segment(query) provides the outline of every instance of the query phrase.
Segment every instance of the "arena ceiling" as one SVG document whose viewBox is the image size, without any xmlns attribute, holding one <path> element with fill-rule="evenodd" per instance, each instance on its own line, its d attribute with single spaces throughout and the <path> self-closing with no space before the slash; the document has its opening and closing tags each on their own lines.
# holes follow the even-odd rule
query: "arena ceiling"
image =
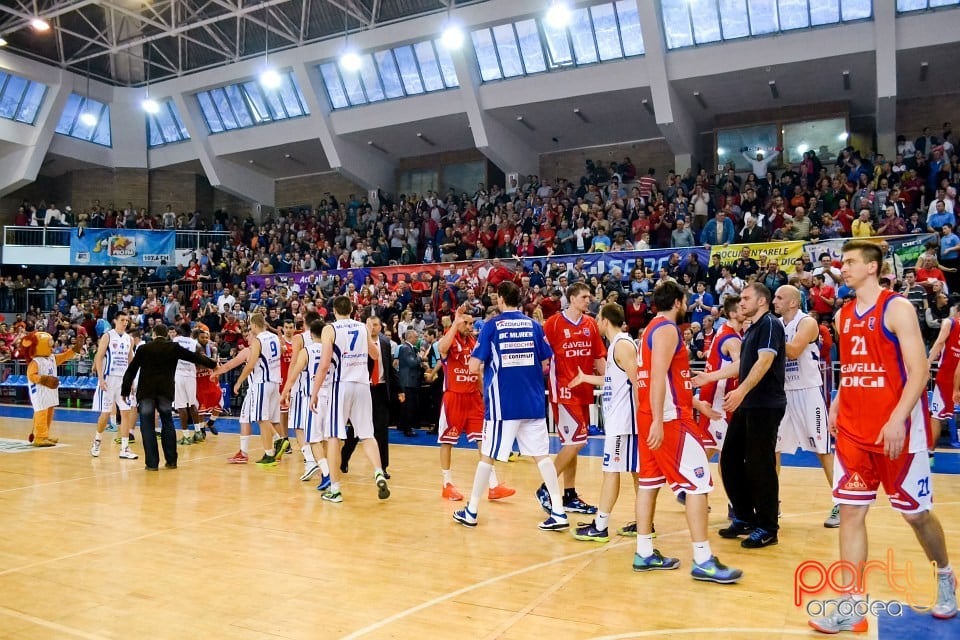
<svg viewBox="0 0 960 640">
<path fill-rule="evenodd" d="M 0 34 L 7 42 L 7 50 L 119 86 L 137 86 L 224 65 L 259 55 L 341 35 L 449 9 L 448 2 L 462 7 L 482 0 L 44 0 L 3 0 L 0 4 Z M 40 32 L 30 24 L 39 15 L 51 28 Z"/>
</svg>

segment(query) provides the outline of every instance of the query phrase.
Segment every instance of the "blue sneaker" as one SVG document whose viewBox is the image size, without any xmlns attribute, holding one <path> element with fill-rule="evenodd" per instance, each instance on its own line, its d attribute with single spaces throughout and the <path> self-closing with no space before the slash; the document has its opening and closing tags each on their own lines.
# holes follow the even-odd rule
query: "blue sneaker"
<svg viewBox="0 0 960 640">
<path fill-rule="evenodd" d="M 601 530 L 596 527 L 596 520 L 588 524 L 582 523 L 576 530 L 573 537 L 577 540 L 584 541 L 609 542 L 608 528 Z"/>
<path fill-rule="evenodd" d="M 743 535 L 749 535 L 754 531 L 754 527 L 748 523 L 735 518 L 732 521 L 730 526 L 719 530 L 719 535 L 724 538 L 729 539 L 733 539 Z"/>
<path fill-rule="evenodd" d="M 713 582 L 721 584 L 731 584 L 737 582 L 742 576 L 742 570 L 731 568 L 724 565 L 718 560 L 716 556 L 712 556 L 706 563 L 700 564 L 694 562 L 691 572 L 692 577 L 697 580 Z"/>
<path fill-rule="evenodd" d="M 464 509 L 458 510 L 453 513 L 453 519 L 464 526 L 473 528 L 477 526 L 477 514 L 471 513 L 468 508 L 465 507 Z"/>
<path fill-rule="evenodd" d="M 599 436 L 605 433 L 603 428 L 596 425 L 588 425 L 588 436 Z"/>
<path fill-rule="evenodd" d="M 755 549 L 778 544 L 778 537 L 776 532 L 770 532 L 761 528 L 756 528 L 751 532 L 747 538 L 741 541 L 741 547 L 748 549 Z"/>
<path fill-rule="evenodd" d="M 679 558 L 664 557 L 658 550 L 654 549 L 653 554 L 647 557 L 643 557 L 636 553 L 633 562 L 633 570 L 637 572 L 656 570 L 671 570 L 679 568 L 680 562 Z"/>
<path fill-rule="evenodd" d="M 547 515 L 550 515 L 552 511 L 552 505 L 550 496 L 548 491 L 544 485 L 541 485 L 536 492 L 536 496 L 540 504 L 541 508 L 545 511 Z"/>
<path fill-rule="evenodd" d="M 557 531 L 569 528 L 569 522 L 565 514 L 559 514 L 551 513 L 549 517 L 538 525 L 538 528 L 545 531 Z"/>
<path fill-rule="evenodd" d="M 578 496 L 568 500 L 564 500 L 563 508 L 565 512 L 570 512 L 587 514 L 589 515 L 596 514 L 598 510 L 596 506 L 590 505 L 582 501 Z"/>
<path fill-rule="evenodd" d="M 317 491 L 325 491 L 330 488 L 331 482 L 331 477 L 328 473 L 327 475 L 321 475 L 321 480 L 317 487 Z"/>
<path fill-rule="evenodd" d="M 687 495 L 685 491 L 681 491 L 676 494 L 676 498 L 678 503 L 685 506 L 686 502 L 686 495 Z"/>
</svg>

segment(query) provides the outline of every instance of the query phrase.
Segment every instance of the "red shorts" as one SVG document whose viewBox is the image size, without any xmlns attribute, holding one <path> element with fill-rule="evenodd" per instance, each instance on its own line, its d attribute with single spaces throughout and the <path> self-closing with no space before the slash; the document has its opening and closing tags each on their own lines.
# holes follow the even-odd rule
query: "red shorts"
<svg viewBox="0 0 960 640">
<path fill-rule="evenodd" d="M 675 420 L 664 423 L 664 436 L 662 444 L 655 450 L 651 450 L 647 443 L 653 416 L 638 412 L 639 442 L 639 458 L 640 468 L 638 480 L 638 486 L 643 489 L 656 489 L 668 483 L 673 492 L 685 491 L 692 494 L 704 494 L 712 491 L 713 486 L 708 459 L 697 427 L 690 422 Z"/>
<path fill-rule="evenodd" d="M 929 463 L 926 451 L 915 453 L 904 452 L 896 459 L 892 460 L 881 451 L 868 450 L 845 438 L 837 438 L 834 461 L 834 480 L 833 495 L 835 503 L 867 506 L 876 500 L 878 487 L 882 486 L 894 510 L 906 513 L 915 513 L 929 510 L 932 505 L 932 493 Z"/>
<path fill-rule="evenodd" d="M 445 444 L 457 444 L 461 433 L 466 433 L 468 442 L 477 442 L 481 440 L 482 436 L 484 413 L 483 395 L 479 393 L 465 393 L 445 392 L 443 396 L 438 428 L 438 442 Z"/>
<path fill-rule="evenodd" d="M 947 381 L 941 381 L 938 376 L 935 382 L 930 404 L 930 412 L 932 417 L 942 422 L 950 419 L 954 414 L 953 392 L 952 385 L 952 378 Z"/>
<path fill-rule="evenodd" d="M 697 421 L 692 425 L 695 433 L 700 439 L 705 448 L 718 449 L 718 442 L 711 430 L 711 421 L 707 416 L 700 414 Z"/>
<path fill-rule="evenodd" d="M 553 413 L 554 423 L 561 445 L 578 444 L 586 442 L 588 437 L 588 429 L 590 422 L 590 405 L 559 404 L 551 402 L 551 409 Z"/>
<path fill-rule="evenodd" d="M 210 413 L 221 408 L 222 392 L 218 383 L 212 381 L 209 376 L 197 377 L 196 391 L 198 406 L 198 412 L 202 414 Z"/>
</svg>

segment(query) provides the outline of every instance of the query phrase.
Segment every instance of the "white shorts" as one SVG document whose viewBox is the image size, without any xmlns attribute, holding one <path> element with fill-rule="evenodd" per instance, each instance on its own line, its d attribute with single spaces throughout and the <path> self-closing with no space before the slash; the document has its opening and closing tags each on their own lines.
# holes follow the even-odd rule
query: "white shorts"
<svg viewBox="0 0 960 640">
<path fill-rule="evenodd" d="M 277 425 L 280 421 L 280 395 L 278 383 L 264 382 L 264 383 L 249 384 L 247 396 L 249 400 L 249 417 L 251 422 L 269 422 Z"/>
<path fill-rule="evenodd" d="M 178 376 L 175 376 L 175 388 L 173 404 L 173 409 L 177 410 L 186 409 L 191 406 L 198 407 L 196 377 L 194 376 Z"/>
<path fill-rule="evenodd" d="M 628 472 L 639 472 L 639 453 L 636 433 L 630 435 L 605 435 L 604 440 L 604 448 L 602 466 L 602 471 L 611 473 Z"/>
<path fill-rule="evenodd" d="M 248 393 L 244 398 L 241 406 L 239 418 L 239 422 L 242 424 L 250 424 L 250 394 Z"/>
<path fill-rule="evenodd" d="M 333 384 L 330 390 L 329 405 L 325 427 L 324 437 L 328 439 L 336 438 L 342 440 L 347 439 L 347 425 L 348 421 L 353 427 L 355 436 L 361 440 L 373 438 L 372 400 L 370 384 L 361 382 L 339 382 Z"/>
<path fill-rule="evenodd" d="M 481 454 L 500 461 L 508 461 L 514 442 L 518 444 L 521 454 L 531 456 L 545 456 L 549 454 L 549 439 L 545 417 L 533 419 L 505 420 L 498 421 L 484 420 L 483 435 L 480 447 Z"/>
<path fill-rule="evenodd" d="M 293 429 L 303 430 L 306 442 L 313 443 L 323 442 L 323 418 L 326 414 L 327 405 L 327 396 L 322 389 L 319 395 L 318 410 L 313 412 L 310 407 L 310 394 L 295 393 L 291 395 L 290 406 L 290 413 Z"/>
<path fill-rule="evenodd" d="M 786 411 L 779 427 L 776 452 L 794 453 L 797 449 L 823 454 L 831 453 L 830 435 L 828 429 L 828 415 L 822 391 L 819 387 L 805 389 L 790 389 L 785 391 L 787 400 Z"/>
<path fill-rule="evenodd" d="M 113 413 L 115 405 L 122 411 L 126 411 L 132 409 L 136 404 L 127 403 L 121 396 L 122 376 L 106 376 L 107 389 L 103 390 L 98 383 L 93 399 L 93 408 L 101 413 Z M 132 397 L 135 391 L 131 391 Z"/>
</svg>

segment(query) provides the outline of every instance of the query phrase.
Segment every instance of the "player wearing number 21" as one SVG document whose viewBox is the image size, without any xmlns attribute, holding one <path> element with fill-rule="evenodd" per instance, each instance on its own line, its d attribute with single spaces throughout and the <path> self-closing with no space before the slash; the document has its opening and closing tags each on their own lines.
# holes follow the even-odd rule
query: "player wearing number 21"
<svg viewBox="0 0 960 640">
<path fill-rule="evenodd" d="M 929 434 L 922 400 L 929 374 L 917 315 L 909 301 L 878 284 L 883 256 L 877 244 L 854 239 L 843 246 L 841 274 L 846 285 L 856 291 L 856 298 L 844 305 L 837 315 L 841 371 L 839 392 L 829 411 L 829 426 L 836 438 L 833 499 L 840 507 L 840 559 L 860 574 L 852 577 L 846 569 L 841 584 L 863 585 L 868 554 L 866 516 L 881 484 L 894 510 L 899 511 L 912 528 L 927 558 L 936 564 L 938 577 L 937 601 L 930 611 L 935 618 L 951 618 L 957 614 L 956 579 L 950 566 L 943 528 L 932 510 L 932 492 L 926 452 Z M 867 619 L 846 607 L 837 607 L 831 615 L 810 620 L 811 627 L 825 633 L 867 630 Z M 867 594 L 855 592 L 849 598 L 863 600 Z"/>
</svg>

